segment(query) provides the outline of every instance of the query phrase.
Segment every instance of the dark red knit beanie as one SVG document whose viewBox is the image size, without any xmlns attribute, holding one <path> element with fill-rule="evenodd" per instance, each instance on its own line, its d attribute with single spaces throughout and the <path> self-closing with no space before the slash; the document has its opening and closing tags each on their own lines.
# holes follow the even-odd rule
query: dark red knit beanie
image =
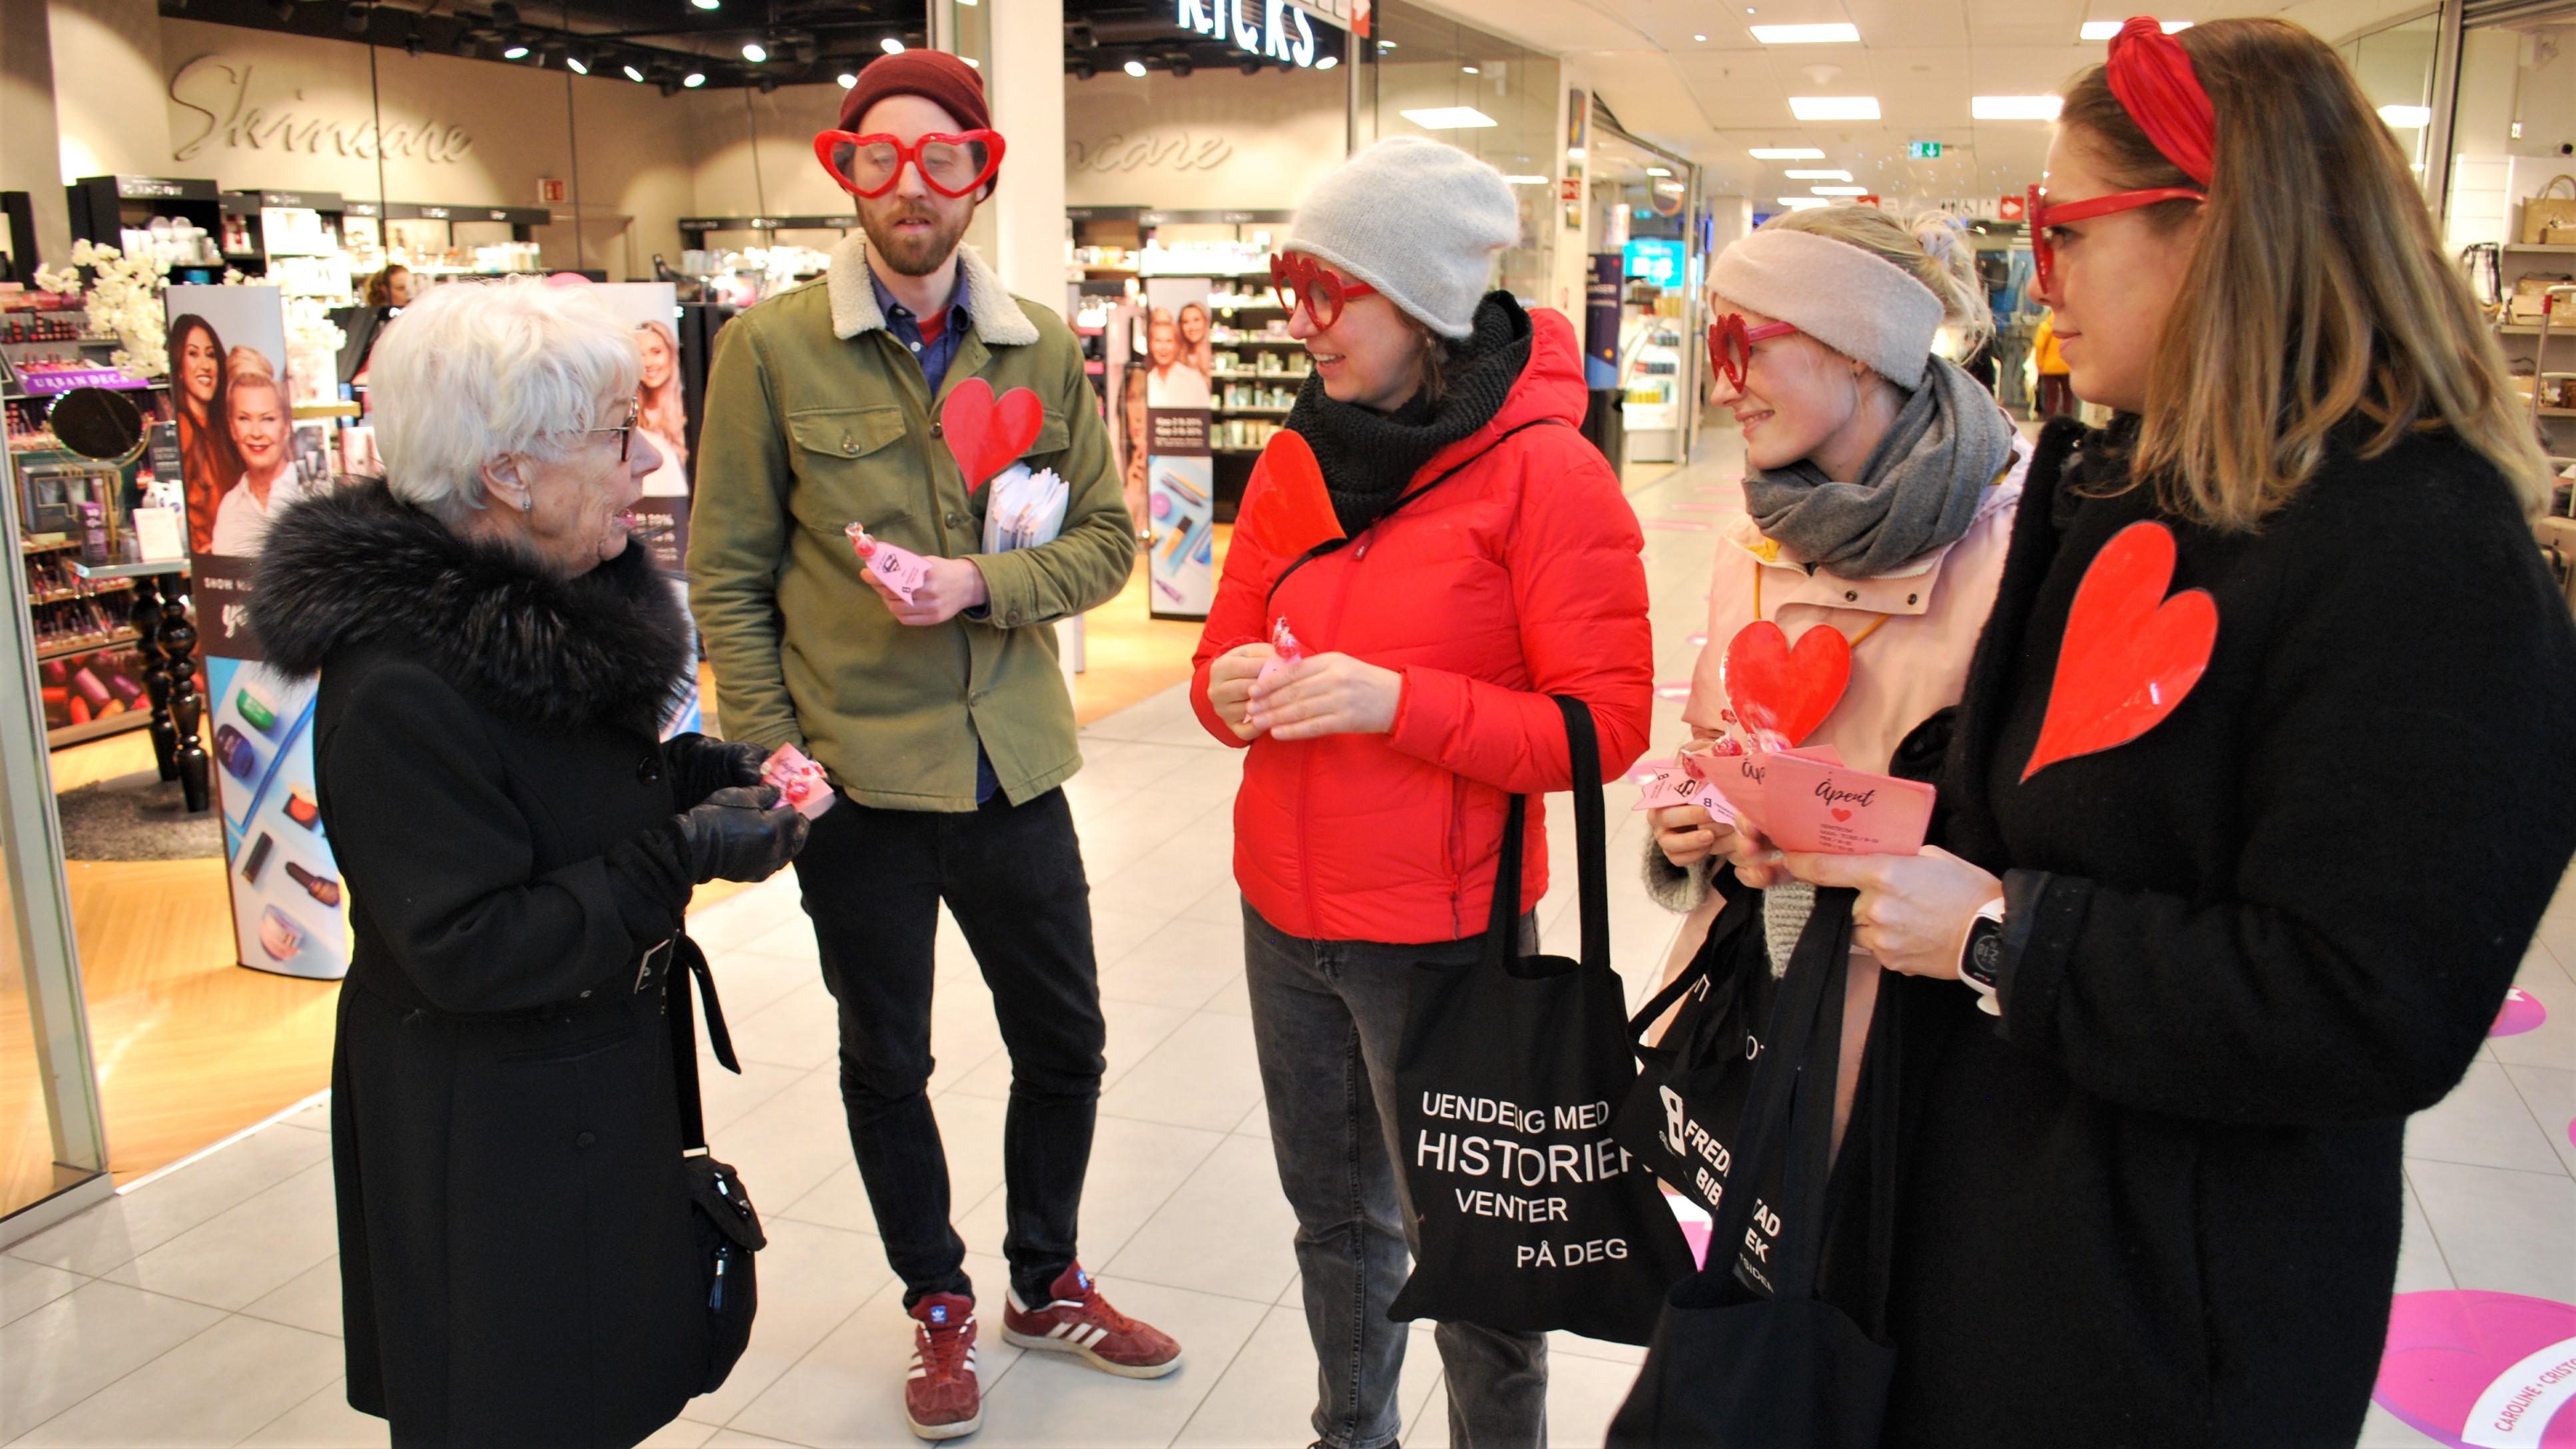
<svg viewBox="0 0 2576 1449">
<path fill-rule="evenodd" d="M 844 96 L 839 115 L 840 129 L 855 130 L 861 118 L 879 101 L 894 95 L 916 95 L 931 100 L 955 116 L 964 130 L 990 129 L 991 119 L 981 74 L 952 54 L 926 49 L 911 49 L 873 60 L 859 72 L 855 86 Z"/>
</svg>

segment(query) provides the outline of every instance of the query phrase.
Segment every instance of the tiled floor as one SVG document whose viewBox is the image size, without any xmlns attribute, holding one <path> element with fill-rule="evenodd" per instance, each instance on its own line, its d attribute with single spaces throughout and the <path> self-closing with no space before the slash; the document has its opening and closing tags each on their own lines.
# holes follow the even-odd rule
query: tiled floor
<svg viewBox="0 0 2576 1449">
<path fill-rule="evenodd" d="M 1253 1060 L 1228 841 L 1237 756 L 1207 740 L 1175 692 L 1095 724 L 1072 792 L 1090 873 L 1110 1030 L 1108 1085 L 1084 1210 L 1084 1254 L 1120 1305 L 1180 1335 L 1189 1362 L 1167 1380 L 1133 1383 L 987 1341 L 988 1421 L 974 1445 L 1304 1445 L 1314 1378 Z M 325 1118 L 314 1106 L 0 1254 L 0 1444 L 380 1446 L 384 1427 L 344 1406 Z M 791 880 L 779 880 L 699 914 L 692 928 L 714 959 L 745 1074 L 704 1073 L 711 1138 L 757 1193 L 770 1233 L 755 1342 L 727 1384 L 649 1442 L 658 1445 L 911 1445 L 898 1405 L 910 1334 L 850 1158 L 835 1088 L 833 1018 Z M 2495 1289 L 2576 1303 L 2576 942 L 2576 896 L 2552 912 L 2522 983 L 2553 1014 L 2538 1030 L 2492 1041 L 2458 1092 L 2410 1131 L 2406 1241 L 2398 1289 Z M 991 1292 L 1002 1282 L 1000 1137 L 1007 1073 L 987 994 L 953 925 L 942 923 L 934 1085 L 972 1269 Z M 1729 458 L 1687 468 L 1634 495 L 1647 532 L 1660 679 L 1687 679 L 1709 554 L 1709 505 L 1736 506 Z M 1560 1446 L 1595 1444 L 1634 1371 L 1635 1350 L 1562 1338 L 1552 1362 L 1551 1439 Z M 1618 960 L 1635 989 L 1656 971 L 1675 925 L 1633 882 L 1644 824 L 1613 794 L 1613 928 Z M 1409 1446 L 1445 1444 L 1437 1355 L 1417 1331 L 1403 1392 Z M 2366 1445 L 2434 1444 L 2375 1408 Z M 1552 940 L 1569 936 L 1570 876 L 1540 909 Z M 1677 701 L 1657 707 L 1659 746 L 1681 738 Z"/>
</svg>

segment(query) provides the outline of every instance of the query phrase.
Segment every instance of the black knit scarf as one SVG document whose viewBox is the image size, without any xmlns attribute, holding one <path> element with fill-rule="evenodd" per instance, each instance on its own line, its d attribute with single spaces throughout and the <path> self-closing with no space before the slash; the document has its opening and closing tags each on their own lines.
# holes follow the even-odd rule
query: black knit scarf
<svg viewBox="0 0 2576 1449">
<path fill-rule="evenodd" d="M 1385 514 L 1405 492 L 1425 464 L 1442 449 L 1474 433 L 1497 415 L 1530 360 L 1533 325 L 1511 293 L 1496 289 L 1479 302 L 1471 337 L 1455 347 L 1446 370 L 1446 393 L 1435 405 L 1418 394 L 1390 414 L 1328 398 L 1318 377 L 1308 376 L 1284 425 L 1303 436 L 1314 451 L 1340 526 L 1353 537 Z"/>
</svg>

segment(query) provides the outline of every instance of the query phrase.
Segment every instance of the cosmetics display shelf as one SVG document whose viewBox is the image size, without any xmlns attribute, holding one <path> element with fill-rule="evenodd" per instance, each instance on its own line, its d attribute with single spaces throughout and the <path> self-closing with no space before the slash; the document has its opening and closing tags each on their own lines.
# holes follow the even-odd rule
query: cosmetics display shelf
<svg viewBox="0 0 2576 1449">
<path fill-rule="evenodd" d="M 84 636 L 39 649 L 35 658 L 40 662 L 134 645 L 140 641 L 140 633 L 130 628 L 124 628 L 105 635 Z"/>
</svg>

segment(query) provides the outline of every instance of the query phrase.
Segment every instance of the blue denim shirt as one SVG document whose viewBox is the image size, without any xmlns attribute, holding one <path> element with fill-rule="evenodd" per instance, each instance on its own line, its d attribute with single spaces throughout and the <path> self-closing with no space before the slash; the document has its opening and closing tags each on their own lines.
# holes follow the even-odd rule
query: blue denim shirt
<svg viewBox="0 0 2576 1449">
<path fill-rule="evenodd" d="M 916 357 L 921 365 L 930 396 L 936 400 L 958 350 L 968 319 L 968 273 L 960 266 L 947 309 L 947 324 L 937 340 L 924 343 L 917 315 L 900 305 L 870 267 L 869 277 L 873 294 L 887 322 L 887 331 Z M 979 804 L 988 803 L 998 791 L 998 776 L 978 741 L 976 798 Z"/>
</svg>

